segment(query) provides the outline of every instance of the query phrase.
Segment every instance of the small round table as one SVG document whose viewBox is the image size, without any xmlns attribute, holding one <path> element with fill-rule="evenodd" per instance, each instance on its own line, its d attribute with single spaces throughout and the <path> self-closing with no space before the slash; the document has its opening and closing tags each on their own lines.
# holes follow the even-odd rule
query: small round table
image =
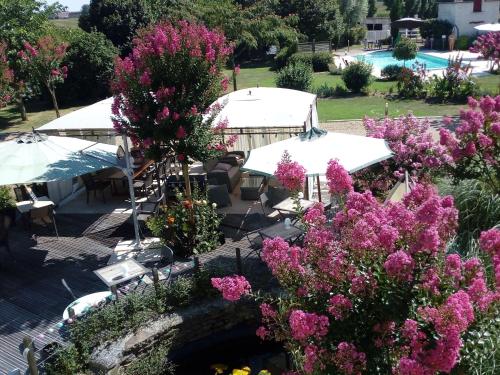
<svg viewBox="0 0 500 375">
<path fill-rule="evenodd" d="M 113 294 L 109 290 L 104 292 L 98 292 L 86 295 L 77 299 L 67 306 L 63 313 L 63 320 L 69 319 L 69 314 L 68 309 L 71 307 L 74 311 L 76 316 L 80 316 L 84 314 L 86 310 L 94 306 L 95 306 L 104 301 Z"/>
</svg>

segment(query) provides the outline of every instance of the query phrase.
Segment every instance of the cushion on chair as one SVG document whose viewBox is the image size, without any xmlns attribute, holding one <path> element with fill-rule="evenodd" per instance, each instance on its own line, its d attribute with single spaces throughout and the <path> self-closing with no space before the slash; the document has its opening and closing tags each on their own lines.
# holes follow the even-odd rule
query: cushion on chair
<svg viewBox="0 0 500 375">
<path fill-rule="evenodd" d="M 216 203 L 219 208 L 230 206 L 232 205 L 229 193 L 226 184 L 222 185 L 208 185 L 207 190 L 207 194 L 208 200 L 212 203 Z"/>
<path fill-rule="evenodd" d="M 220 162 L 214 167 L 214 171 L 216 170 L 225 171 L 229 171 L 233 166 L 229 164 Z"/>
</svg>

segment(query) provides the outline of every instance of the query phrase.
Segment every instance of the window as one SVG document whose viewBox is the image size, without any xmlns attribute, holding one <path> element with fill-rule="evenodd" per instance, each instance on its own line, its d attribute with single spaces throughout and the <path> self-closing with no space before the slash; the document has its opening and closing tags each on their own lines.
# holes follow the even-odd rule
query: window
<svg viewBox="0 0 500 375">
<path fill-rule="evenodd" d="M 382 24 L 375 24 L 374 26 L 374 30 L 382 30 Z"/>
<path fill-rule="evenodd" d="M 375 25 L 371 24 L 367 24 L 366 27 L 367 25 L 367 30 L 373 30 L 373 26 Z"/>
<path fill-rule="evenodd" d="M 482 10 L 482 0 L 474 0 L 473 5 L 473 12 L 481 12 Z"/>
</svg>

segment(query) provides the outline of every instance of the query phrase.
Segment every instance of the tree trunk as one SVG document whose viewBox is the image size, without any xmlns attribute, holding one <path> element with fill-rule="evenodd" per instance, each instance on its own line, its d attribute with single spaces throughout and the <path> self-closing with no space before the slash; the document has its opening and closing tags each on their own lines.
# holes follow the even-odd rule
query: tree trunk
<svg viewBox="0 0 500 375">
<path fill-rule="evenodd" d="M 50 85 L 47 85 L 47 88 L 51 96 L 54 108 L 56 113 L 56 117 L 59 118 L 60 116 L 57 100 L 55 92 L 55 89 L 50 87 Z"/>
<path fill-rule="evenodd" d="M 21 96 L 18 100 L 18 107 L 21 117 L 22 121 L 26 121 L 28 120 L 27 113 L 23 98 Z"/>
<path fill-rule="evenodd" d="M 187 162 L 188 161 L 183 161 L 182 164 L 183 175 L 185 186 L 185 194 L 187 199 L 191 199 L 192 194 L 191 192 L 191 188 L 189 176 L 189 166 Z"/>
</svg>

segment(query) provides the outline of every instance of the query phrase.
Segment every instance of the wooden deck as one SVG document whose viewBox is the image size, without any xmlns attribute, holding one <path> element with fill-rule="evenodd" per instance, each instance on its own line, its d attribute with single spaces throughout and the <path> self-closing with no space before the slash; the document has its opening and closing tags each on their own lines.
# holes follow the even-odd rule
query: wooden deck
<svg viewBox="0 0 500 375">
<path fill-rule="evenodd" d="M 5 374 L 14 369 L 19 368 L 23 374 L 28 366 L 20 351 L 23 337 L 28 336 L 32 338 L 37 352 L 37 358 L 41 363 L 40 351 L 46 344 L 53 342 L 64 343 L 59 328 L 63 311 L 73 298 L 60 282 L 63 277 L 77 296 L 106 290 L 106 286 L 94 275 L 93 270 L 106 265 L 114 247 L 119 240 L 132 238 L 133 230 L 129 215 L 123 214 L 89 215 L 57 215 L 60 238 L 56 238 L 52 228 L 36 227 L 29 231 L 19 225 L 11 230 L 10 242 L 15 261 L 11 260 L 3 248 L 0 248 L 0 374 Z M 241 247 L 243 258 L 249 253 L 248 242 L 244 240 L 238 241 L 240 237 L 231 225 L 225 228 L 230 236 L 236 237 L 236 242 L 229 238 L 226 244 L 216 251 L 201 257 L 202 264 L 213 263 L 234 268 L 236 273 L 235 256 L 235 247 Z M 253 256 L 246 260 L 245 267 L 252 267 L 251 272 L 255 278 L 261 272 L 255 272 L 255 265 L 262 269 L 262 265 Z M 174 267 L 174 273 L 182 273 L 191 267 L 191 262 Z M 30 233 L 37 233 L 37 237 L 32 237 Z M 238 222 L 238 218 L 231 223 Z"/>
</svg>

